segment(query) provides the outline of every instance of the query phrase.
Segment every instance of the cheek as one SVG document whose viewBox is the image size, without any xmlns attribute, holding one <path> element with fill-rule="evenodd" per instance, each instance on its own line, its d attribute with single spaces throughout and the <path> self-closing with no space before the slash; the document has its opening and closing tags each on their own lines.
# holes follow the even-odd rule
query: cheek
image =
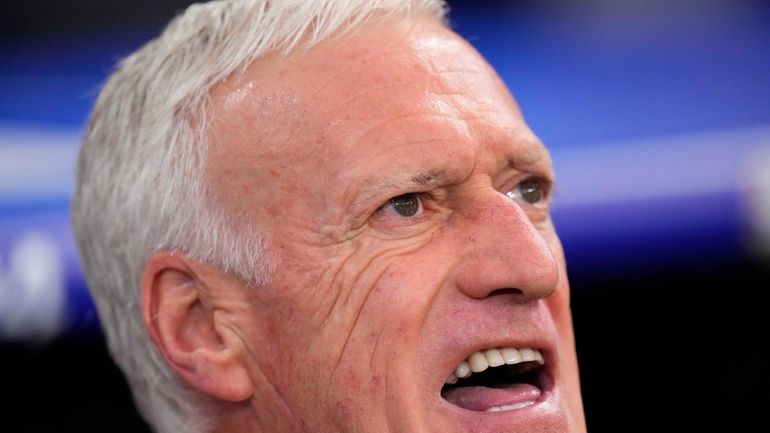
<svg viewBox="0 0 770 433">
<path fill-rule="evenodd" d="M 371 369 L 358 378 L 368 386 L 377 387 L 382 385 L 383 378 L 404 362 L 412 365 L 413 361 L 405 361 L 413 356 L 426 317 L 442 282 L 441 273 L 430 255 L 421 250 L 406 252 L 393 250 L 369 261 L 364 269 L 358 272 L 356 278 L 350 278 L 349 293 L 343 294 L 348 299 L 338 304 L 333 316 L 338 320 L 329 339 L 334 341 L 328 347 L 332 347 L 341 340 L 346 340 L 340 357 L 352 372 Z"/>
<path fill-rule="evenodd" d="M 372 312 L 376 314 L 392 313 L 392 318 L 406 318 L 423 319 L 444 279 L 440 263 L 431 264 L 429 260 L 422 258 L 410 258 L 396 264 L 392 264 L 377 283 L 374 291 L 377 301 L 373 303 L 372 308 L 379 309 L 380 313 Z"/>
<path fill-rule="evenodd" d="M 418 338 L 431 305 L 450 267 L 434 253 L 430 252 L 430 243 L 399 245 L 385 250 L 380 241 L 325 249 L 316 257 L 283 256 L 275 280 L 267 287 L 256 288 L 252 300 L 254 306 L 249 319 L 249 342 L 255 352 L 266 356 L 256 360 L 268 378 L 282 394 L 325 407 L 337 407 L 341 410 L 354 410 L 357 400 L 383 400 L 394 376 L 410 375 L 405 365 L 414 366 Z M 316 394 L 307 396 L 310 389 Z"/>
<path fill-rule="evenodd" d="M 389 261 L 381 275 L 371 287 L 357 287 L 356 289 L 368 292 L 354 321 L 348 322 L 349 328 L 339 327 L 331 337 L 328 349 L 344 339 L 344 346 L 339 354 L 339 362 L 333 366 L 329 388 L 336 401 L 344 402 L 347 407 L 355 407 L 365 401 L 364 406 L 386 407 L 396 401 L 414 400 L 409 390 L 420 380 L 415 365 L 420 365 L 419 349 L 426 319 L 439 286 L 427 275 L 436 276 L 425 271 L 426 262 L 411 260 L 394 260 Z M 359 413 L 371 412 L 362 409 Z"/>
<path fill-rule="evenodd" d="M 351 365 L 356 366 L 360 360 L 354 358 L 365 358 L 367 365 L 381 372 L 387 371 L 386 366 L 395 358 L 412 356 L 423 324 L 441 284 L 436 272 L 428 272 L 433 267 L 423 258 L 409 256 L 392 256 L 371 263 L 367 270 L 377 278 L 361 277 L 349 295 L 351 300 L 357 298 L 357 306 L 343 313 L 348 319 L 344 326 L 339 327 L 339 334 L 349 334 L 346 352 L 342 356 L 351 360 Z"/>
<path fill-rule="evenodd" d="M 357 316 L 355 321 L 350 324 L 354 327 L 366 327 L 380 329 L 389 329 L 395 326 L 407 326 L 414 329 L 412 321 L 421 320 L 434 297 L 446 272 L 441 272 L 442 262 L 434 252 L 435 248 L 429 235 L 384 248 L 385 241 L 375 240 L 363 243 L 357 250 L 354 256 L 344 264 L 337 282 L 341 296 L 346 297 L 348 304 L 353 305 L 345 314 Z"/>
</svg>

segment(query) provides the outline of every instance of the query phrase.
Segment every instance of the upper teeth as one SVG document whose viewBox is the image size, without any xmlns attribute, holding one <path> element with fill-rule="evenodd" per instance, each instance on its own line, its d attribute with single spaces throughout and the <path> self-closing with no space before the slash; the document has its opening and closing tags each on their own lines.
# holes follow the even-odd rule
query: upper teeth
<svg viewBox="0 0 770 433">
<path fill-rule="evenodd" d="M 490 367 L 496 367 L 504 364 L 511 365 L 527 362 L 535 362 L 539 364 L 544 364 L 544 359 L 541 353 L 538 349 L 505 347 L 506 348 L 494 348 L 474 353 L 458 365 L 453 373 L 450 374 L 446 381 L 446 384 L 455 384 L 459 378 L 467 378 L 473 373 L 478 373 L 484 371 Z"/>
</svg>

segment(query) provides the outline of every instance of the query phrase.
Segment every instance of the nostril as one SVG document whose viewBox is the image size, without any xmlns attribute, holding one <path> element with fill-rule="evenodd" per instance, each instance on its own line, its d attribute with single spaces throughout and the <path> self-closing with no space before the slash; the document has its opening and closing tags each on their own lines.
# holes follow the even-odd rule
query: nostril
<svg viewBox="0 0 770 433">
<path fill-rule="evenodd" d="M 519 302 L 523 301 L 524 293 L 521 289 L 515 288 L 501 288 L 503 289 L 498 289 L 491 292 L 487 297 L 510 297 Z"/>
<path fill-rule="evenodd" d="M 497 298 L 505 301 L 506 302 L 514 302 L 518 304 L 526 304 L 546 297 L 553 293 L 554 290 L 550 290 L 543 296 L 532 296 L 522 289 L 514 288 L 503 288 L 492 291 L 487 297 L 488 299 Z"/>
</svg>

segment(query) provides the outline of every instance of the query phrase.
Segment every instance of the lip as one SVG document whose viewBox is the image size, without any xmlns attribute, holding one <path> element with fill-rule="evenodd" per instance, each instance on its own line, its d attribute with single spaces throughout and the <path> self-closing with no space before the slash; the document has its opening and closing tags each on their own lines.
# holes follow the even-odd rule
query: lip
<svg viewBox="0 0 770 433">
<path fill-rule="evenodd" d="M 454 405 L 439 397 L 441 401 L 440 409 L 453 424 L 464 426 L 462 431 L 477 432 L 519 432 L 542 431 L 565 431 L 564 424 L 566 417 L 563 409 L 558 401 L 557 394 L 553 385 L 549 391 L 545 390 L 535 404 L 517 410 L 494 412 L 482 412 L 467 410 Z"/>
</svg>

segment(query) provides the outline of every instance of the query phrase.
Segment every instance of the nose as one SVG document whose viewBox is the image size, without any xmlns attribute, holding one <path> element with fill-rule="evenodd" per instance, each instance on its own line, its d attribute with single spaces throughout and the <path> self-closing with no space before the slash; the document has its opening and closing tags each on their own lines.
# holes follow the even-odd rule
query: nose
<svg viewBox="0 0 770 433">
<path fill-rule="evenodd" d="M 456 281 L 460 290 L 472 298 L 483 299 L 495 292 L 513 293 L 517 302 L 524 303 L 546 298 L 556 289 L 559 278 L 559 267 L 550 247 L 542 233 L 538 230 L 522 208 L 503 195 L 495 192 L 481 200 L 476 200 L 473 206 L 460 214 L 458 228 L 461 253 L 461 260 L 456 270 Z"/>
</svg>

